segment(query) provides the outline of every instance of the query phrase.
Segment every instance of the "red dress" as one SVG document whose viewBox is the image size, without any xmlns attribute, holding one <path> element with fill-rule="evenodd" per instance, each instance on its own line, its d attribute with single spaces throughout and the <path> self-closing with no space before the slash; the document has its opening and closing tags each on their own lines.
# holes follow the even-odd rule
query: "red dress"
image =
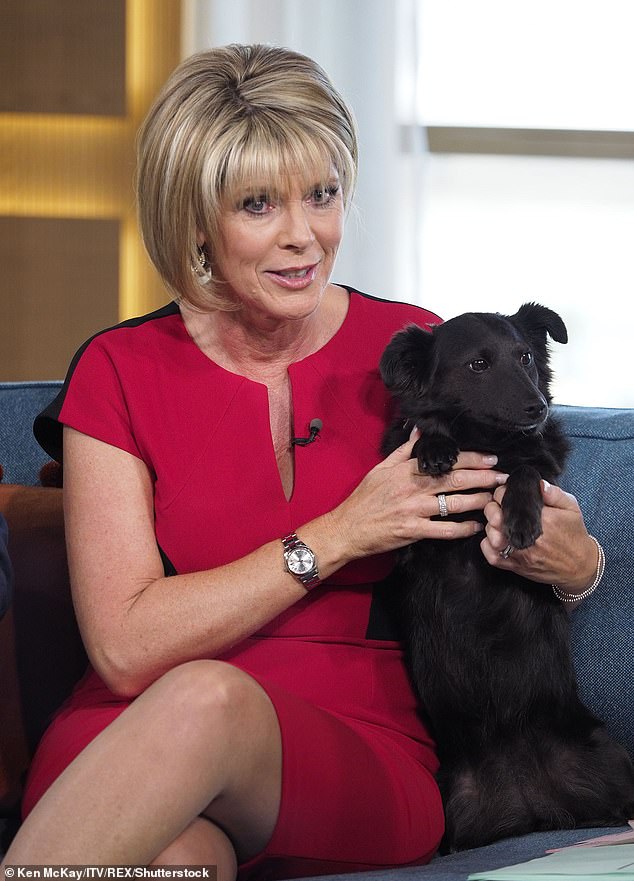
<svg viewBox="0 0 634 881">
<path fill-rule="evenodd" d="M 426 326 L 440 319 L 419 308 L 350 291 L 349 313 L 336 335 L 320 350 L 290 367 L 295 435 L 307 436 L 310 421 L 317 416 L 324 423 L 317 442 L 295 449 L 295 484 L 290 501 L 284 496 L 271 439 L 267 387 L 224 370 L 205 356 L 191 340 L 175 303 L 94 336 L 75 356 L 60 395 L 36 422 L 36 436 L 48 452 L 59 459 L 63 424 L 141 457 L 154 479 L 156 537 L 168 575 L 209 569 L 233 561 L 340 504 L 381 457 L 378 449 L 391 405 L 376 366 L 392 334 L 411 322 Z M 380 583 L 391 571 L 391 556 L 385 555 L 350 563 L 260 631 L 221 657 L 253 675 L 271 697 L 279 718 L 283 744 L 283 788 L 279 820 L 266 852 L 245 868 L 266 876 L 287 877 L 424 862 L 434 853 L 443 829 L 442 808 L 433 776 L 438 767 L 433 742 L 419 717 L 397 637 L 390 625 Z M 126 707 L 90 669 L 44 735 L 31 768 L 24 801 L 25 814 L 77 753 Z"/>
</svg>

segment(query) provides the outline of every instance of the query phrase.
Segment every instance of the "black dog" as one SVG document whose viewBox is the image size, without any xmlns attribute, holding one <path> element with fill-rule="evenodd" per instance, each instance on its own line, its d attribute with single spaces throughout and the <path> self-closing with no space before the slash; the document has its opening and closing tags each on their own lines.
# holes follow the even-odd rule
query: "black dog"
<svg viewBox="0 0 634 881">
<path fill-rule="evenodd" d="M 424 540 L 401 551 L 397 576 L 402 592 L 402 619 L 413 679 L 437 742 L 440 761 L 439 783 L 446 811 L 445 847 L 454 850 L 478 846 L 502 837 L 547 829 L 621 824 L 634 816 L 634 771 L 626 750 L 609 738 L 602 723 L 580 702 L 569 648 L 568 613 L 549 586 L 532 583 L 512 573 L 489 566 L 480 549 L 481 534 L 460 541 Z M 554 482 L 563 468 L 568 445 L 550 409 L 547 333 L 557 342 L 567 342 L 566 326 L 556 312 L 529 302 L 513 316 L 469 312 L 435 328 L 431 334 L 413 325 L 393 337 L 380 362 L 383 380 L 400 404 L 400 415 L 385 435 L 384 452 L 389 453 L 407 439 L 414 424 L 422 430 L 413 450 L 421 472 L 437 476 L 451 469 L 461 449 L 498 454 L 498 469 L 510 474 L 502 506 L 509 545 L 516 549 L 531 546 L 541 534 L 542 497 L 539 478 Z M 462 519 L 475 519 L 472 511 Z"/>
</svg>

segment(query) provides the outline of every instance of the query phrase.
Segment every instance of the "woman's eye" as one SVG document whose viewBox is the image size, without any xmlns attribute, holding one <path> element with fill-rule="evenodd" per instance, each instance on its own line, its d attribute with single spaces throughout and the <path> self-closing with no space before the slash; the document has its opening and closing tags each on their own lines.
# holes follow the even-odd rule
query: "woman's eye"
<svg viewBox="0 0 634 881">
<path fill-rule="evenodd" d="M 244 200 L 241 207 L 248 212 L 254 214 L 264 214 L 272 207 L 269 198 L 264 194 L 262 194 L 257 197 L 249 197 Z"/>
<path fill-rule="evenodd" d="M 520 359 L 520 363 L 525 367 L 530 367 L 533 363 L 533 357 L 531 352 L 526 352 L 521 355 Z"/>
<path fill-rule="evenodd" d="M 334 201 L 339 191 L 339 185 L 333 185 L 331 186 L 317 187 L 311 192 L 310 200 L 315 204 L 321 206 L 327 205 Z"/>
<path fill-rule="evenodd" d="M 483 359 L 474 359 L 469 363 L 469 367 L 473 372 L 480 373 L 485 371 L 490 367 L 487 361 Z"/>
</svg>

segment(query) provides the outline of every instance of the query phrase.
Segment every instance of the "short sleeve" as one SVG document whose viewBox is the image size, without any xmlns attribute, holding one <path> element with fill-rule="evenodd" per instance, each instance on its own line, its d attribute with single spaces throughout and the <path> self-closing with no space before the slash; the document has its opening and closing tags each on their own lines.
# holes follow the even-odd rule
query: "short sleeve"
<svg viewBox="0 0 634 881">
<path fill-rule="evenodd" d="M 67 425 L 85 434 L 126 451 L 139 458 L 143 458 L 140 452 L 132 430 L 130 416 L 120 372 L 124 365 L 117 362 L 108 345 L 108 333 L 90 339 L 77 353 L 72 361 L 62 388 L 57 396 L 35 419 L 34 430 L 36 440 L 51 457 L 61 463 L 63 426 Z"/>
</svg>

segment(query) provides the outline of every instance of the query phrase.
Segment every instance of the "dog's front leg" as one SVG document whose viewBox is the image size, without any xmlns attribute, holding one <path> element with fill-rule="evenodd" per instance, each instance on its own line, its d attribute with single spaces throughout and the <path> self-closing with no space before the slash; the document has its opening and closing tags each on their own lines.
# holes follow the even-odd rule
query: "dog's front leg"
<svg viewBox="0 0 634 881">
<path fill-rule="evenodd" d="M 523 465 L 516 469 L 510 474 L 506 484 L 506 490 L 502 503 L 505 530 L 509 544 L 516 549 L 531 547 L 542 533 L 541 515 L 543 506 L 543 500 L 540 483 L 541 479 L 539 472 L 531 465 Z"/>
<path fill-rule="evenodd" d="M 416 421 L 416 426 L 420 430 L 421 435 L 414 446 L 412 455 L 417 459 L 420 472 L 436 476 L 447 473 L 457 461 L 459 449 L 446 424 L 443 420 L 428 416 Z"/>
</svg>

